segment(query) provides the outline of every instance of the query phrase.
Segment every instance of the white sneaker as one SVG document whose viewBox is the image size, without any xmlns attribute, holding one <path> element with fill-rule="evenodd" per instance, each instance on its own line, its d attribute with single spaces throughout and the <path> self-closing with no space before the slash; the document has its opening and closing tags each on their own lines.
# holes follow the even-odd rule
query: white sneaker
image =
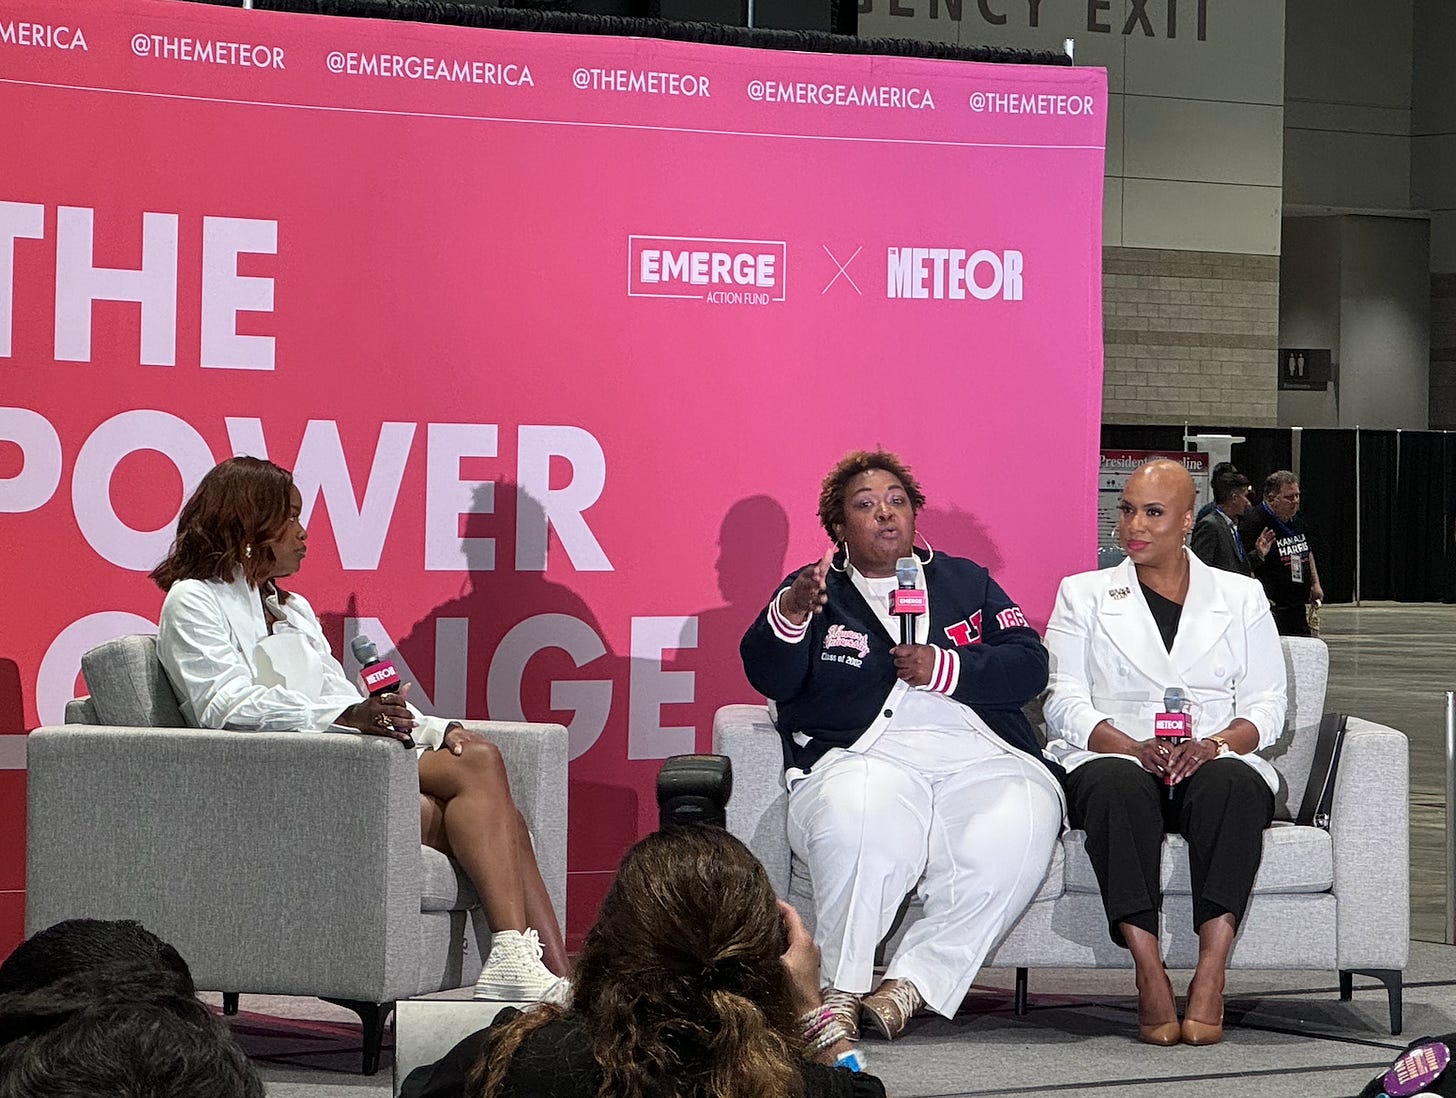
<svg viewBox="0 0 1456 1098">
<path fill-rule="evenodd" d="M 561 994 L 556 985 L 566 982 L 549 970 L 542 961 L 543 950 L 536 930 L 527 928 L 524 932 L 503 931 L 492 934 L 490 951 L 474 990 L 473 999 L 515 1002 L 527 1002 L 541 1000 L 551 993 Z"/>
</svg>

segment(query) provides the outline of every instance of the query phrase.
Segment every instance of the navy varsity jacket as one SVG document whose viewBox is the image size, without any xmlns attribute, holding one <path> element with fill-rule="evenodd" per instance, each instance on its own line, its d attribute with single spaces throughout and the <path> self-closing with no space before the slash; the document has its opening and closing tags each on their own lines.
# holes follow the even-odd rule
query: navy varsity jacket
<svg viewBox="0 0 1456 1098">
<path fill-rule="evenodd" d="M 868 730 L 894 716 L 887 705 L 898 680 L 890 650 L 897 644 L 846 574 L 831 570 L 826 580 L 828 603 L 808 621 L 808 635 L 794 644 L 783 637 L 775 607 L 779 593 L 794 580 L 797 570 L 786 579 L 742 638 L 740 651 L 749 683 L 777 704 L 777 725 L 784 744 L 785 767 L 807 771 L 829 748 L 850 746 Z M 929 643 L 941 649 L 931 685 L 972 708 L 985 724 L 1008 743 L 1052 767 L 1020 707 L 1044 689 L 1048 678 L 1047 652 L 1017 606 L 979 564 L 938 553 L 923 568 L 930 601 Z"/>
</svg>

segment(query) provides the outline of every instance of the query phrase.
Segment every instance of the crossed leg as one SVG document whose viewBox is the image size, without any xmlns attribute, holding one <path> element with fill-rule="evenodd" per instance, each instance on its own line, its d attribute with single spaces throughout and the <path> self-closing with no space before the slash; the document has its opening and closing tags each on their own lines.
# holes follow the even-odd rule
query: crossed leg
<svg viewBox="0 0 1456 1098">
<path fill-rule="evenodd" d="M 545 966 L 558 975 L 569 974 L 569 963 L 559 925 L 533 851 L 525 821 L 513 803 L 502 755 L 494 743 L 471 737 L 458 757 L 447 750 L 426 751 L 419 759 L 422 842 L 458 860 L 481 897 L 487 922 L 493 931 L 536 929 L 540 938 Z"/>
</svg>

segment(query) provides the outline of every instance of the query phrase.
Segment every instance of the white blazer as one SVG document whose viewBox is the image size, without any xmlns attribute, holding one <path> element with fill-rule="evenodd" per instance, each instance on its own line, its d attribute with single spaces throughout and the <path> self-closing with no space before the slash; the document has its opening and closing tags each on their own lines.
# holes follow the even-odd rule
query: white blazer
<svg viewBox="0 0 1456 1098">
<path fill-rule="evenodd" d="M 1129 558 L 1116 567 L 1069 576 L 1062 581 L 1044 639 L 1050 655 L 1049 689 L 1043 710 L 1051 738 L 1045 752 L 1069 770 L 1099 756 L 1086 748 L 1093 729 L 1104 719 L 1134 739 L 1150 739 L 1166 687 L 1181 687 L 1189 703 L 1195 739 L 1222 733 L 1234 718 L 1246 718 L 1258 729 L 1260 749 L 1273 745 L 1283 728 L 1287 703 L 1285 663 L 1265 592 L 1257 581 L 1234 573 L 1211 569 L 1185 548 L 1190 568 L 1189 588 L 1171 651 L 1166 650 Z M 1238 756 L 1255 769 L 1277 794 L 1279 777 L 1270 763 L 1255 754 Z"/>
<path fill-rule="evenodd" d="M 307 690 L 290 685 L 272 670 L 263 640 L 270 636 L 258 591 L 248 585 L 239 568 L 232 581 L 179 580 L 170 588 L 162 607 L 157 645 L 159 659 L 178 694 L 184 715 L 196 727 L 256 731 L 328 730 L 335 717 L 364 697 L 331 652 L 310 604 L 295 592 L 279 606 L 288 630 L 299 637 L 294 651 L 315 664 L 300 677 L 311 681 Z M 411 707 L 418 725 L 411 733 L 418 746 L 439 747 L 447 722 L 435 717 L 424 717 Z"/>
</svg>

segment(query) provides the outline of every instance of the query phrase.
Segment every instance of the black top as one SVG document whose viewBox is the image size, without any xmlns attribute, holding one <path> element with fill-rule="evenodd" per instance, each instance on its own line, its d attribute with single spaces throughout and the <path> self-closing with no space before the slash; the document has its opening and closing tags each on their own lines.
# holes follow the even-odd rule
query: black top
<svg viewBox="0 0 1456 1098">
<path fill-rule="evenodd" d="M 1275 532 L 1275 541 L 1269 552 L 1253 569 L 1253 574 L 1263 585 L 1272 605 L 1277 608 L 1298 608 L 1308 604 L 1312 578 L 1310 564 L 1311 549 L 1297 516 L 1286 523 L 1275 517 L 1266 505 L 1262 503 L 1249 509 L 1240 522 L 1239 533 L 1246 553 L 1253 546 L 1264 529 L 1272 527 Z"/>
<path fill-rule="evenodd" d="M 1160 595 L 1145 584 L 1139 583 L 1167 651 L 1171 651 L 1176 635 L 1182 611 L 1182 604 L 1176 603 Z"/>
<path fill-rule="evenodd" d="M 595 1098 L 603 1081 L 591 1052 L 587 1034 L 577 1020 L 568 1015 L 548 1023 L 536 1031 L 523 1043 L 513 1058 L 501 1092 L 508 1098 Z M 499 1026 L 519 1015 L 513 1007 L 502 1010 L 493 1025 L 462 1040 L 435 1064 L 417 1068 L 408 1075 L 401 1086 L 399 1098 L 464 1098 L 466 1080 L 473 1065 L 489 1046 Z M 799 1064 L 805 1087 L 805 1098 L 885 1098 L 885 1088 L 876 1076 L 804 1061 Z"/>
</svg>

